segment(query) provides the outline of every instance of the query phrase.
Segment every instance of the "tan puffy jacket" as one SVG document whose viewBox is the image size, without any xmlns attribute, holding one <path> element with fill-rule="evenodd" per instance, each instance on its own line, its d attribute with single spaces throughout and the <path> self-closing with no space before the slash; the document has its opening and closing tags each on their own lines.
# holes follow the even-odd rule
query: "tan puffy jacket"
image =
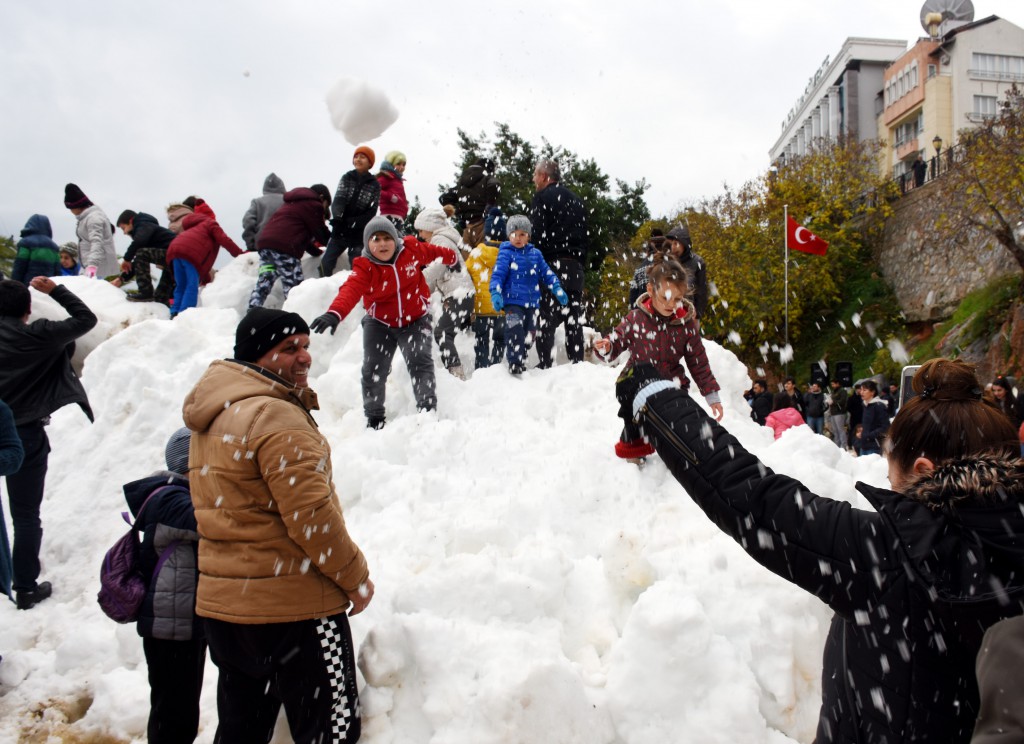
<svg viewBox="0 0 1024 744">
<path fill-rule="evenodd" d="M 287 622 L 324 617 L 346 610 L 349 596 L 369 577 L 365 559 L 347 532 L 340 505 L 333 488 L 330 449 L 309 412 L 317 408 L 316 394 L 307 388 L 294 388 L 235 361 L 215 360 L 184 401 L 183 418 L 192 433 L 190 449 L 190 483 L 200 537 L 199 556 L 200 577 L 196 603 L 197 614 L 234 623 L 255 624 Z"/>
</svg>

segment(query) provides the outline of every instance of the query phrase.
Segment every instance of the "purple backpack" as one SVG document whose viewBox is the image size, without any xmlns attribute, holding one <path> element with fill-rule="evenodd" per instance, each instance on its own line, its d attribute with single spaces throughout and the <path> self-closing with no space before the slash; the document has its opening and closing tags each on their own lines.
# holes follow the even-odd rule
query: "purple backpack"
<svg viewBox="0 0 1024 744">
<path fill-rule="evenodd" d="M 154 491 L 143 503 L 133 525 L 127 512 L 122 512 L 122 518 L 132 527 L 127 533 L 115 542 L 105 555 L 101 566 L 100 577 L 101 588 L 97 597 L 100 607 L 107 616 L 119 623 L 135 622 L 147 592 L 147 583 L 139 568 L 140 545 L 138 535 L 139 520 L 146 506 L 153 497 L 172 486 L 164 486 Z M 155 578 L 180 541 L 176 539 L 161 553 L 151 578 Z"/>
</svg>

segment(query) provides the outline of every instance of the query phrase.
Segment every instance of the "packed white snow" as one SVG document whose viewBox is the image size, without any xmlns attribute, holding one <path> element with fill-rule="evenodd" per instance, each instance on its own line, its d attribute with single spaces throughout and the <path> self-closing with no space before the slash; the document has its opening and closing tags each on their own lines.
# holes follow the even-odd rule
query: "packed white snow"
<svg viewBox="0 0 1024 744">
<path fill-rule="evenodd" d="M 380 137 L 398 118 L 399 112 L 384 92 L 362 81 L 350 78 L 342 78 L 327 92 L 326 101 L 333 125 L 351 145 L 358 145 Z"/>
<path fill-rule="evenodd" d="M 332 445 L 335 480 L 350 531 L 367 556 L 377 593 L 367 610 L 351 620 L 359 657 L 365 743 L 497 744 L 501 743 L 662 744 L 673 742 L 768 744 L 812 741 L 819 706 L 821 653 L 831 613 L 818 600 L 758 566 L 699 511 L 656 456 L 642 469 L 616 458 L 612 449 L 621 429 L 613 392 L 616 368 L 588 363 L 528 371 L 517 380 L 501 366 L 473 372 L 462 382 L 437 367 L 438 411 L 416 414 L 408 374 L 399 355 L 387 387 L 388 425 L 381 431 L 366 430 L 360 399 L 361 334 L 358 310 L 331 336 L 312 335 L 312 386 L 319 394 L 318 422 Z M 133 625 L 120 626 L 103 616 L 95 600 L 101 557 L 124 529 L 122 484 L 162 468 L 165 441 L 181 424 L 180 403 L 212 359 L 230 357 L 235 329 L 255 280 L 258 257 L 250 253 L 233 260 L 201 294 L 201 306 L 170 322 L 163 306 L 127 303 L 120 289 L 81 278 L 60 280 L 97 312 L 100 324 L 77 344 L 84 382 L 97 417 L 91 426 L 77 406 L 59 410 L 48 430 L 53 448 L 43 506 L 43 579 L 53 582 L 54 596 L 26 613 L 0 601 L 0 741 L 103 733 L 113 741 L 144 741 L 149 691 L 141 643 Z M 724 424 L 771 468 L 793 475 L 814 491 L 867 508 L 852 486 L 857 479 L 884 486 L 886 466 L 878 456 L 854 459 L 802 425 L 779 438 L 752 422 L 741 394 L 751 381 L 734 354 L 708 342 L 710 363 L 723 389 Z M 324 311 L 347 273 L 306 281 L 293 291 L 286 306 L 309 320 Z M 212 742 L 216 724 L 216 666 L 207 662 L 199 742 Z M 33 290 L 33 317 L 62 317 L 63 309 Z M 472 337 L 458 337 L 464 367 L 472 368 Z M 275 742 L 291 740 L 281 722 Z M 267 304 L 280 306 L 279 289 Z"/>
</svg>

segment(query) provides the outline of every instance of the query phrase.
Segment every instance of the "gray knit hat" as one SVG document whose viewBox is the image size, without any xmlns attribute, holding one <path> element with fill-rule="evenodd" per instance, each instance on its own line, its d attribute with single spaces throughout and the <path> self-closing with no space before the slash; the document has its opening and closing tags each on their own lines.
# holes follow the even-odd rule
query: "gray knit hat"
<svg viewBox="0 0 1024 744">
<path fill-rule="evenodd" d="M 384 232 L 390 235 L 396 241 L 396 248 L 402 241 L 394 224 L 388 218 L 381 216 L 376 216 L 369 221 L 364 229 L 363 236 L 363 241 L 364 247 L 368 247 L 370 239 L 375 232 Z"/>
<path fill-rule="evenodd" d="M 509 238 L 516 231 L 525 231 L 528 235 L 532 233 L 532 226 L 530 220 L 524 215 L 519 214 L 511 217 L 507 220 L 506 234 Z"/>
<path fill-rule="evenodd" d="M 181 475 L 187 475 L 189 471 L 189 451 L 191 432 L 188 428 L 182 427 L 171 436 L 166 445 L 165 452 L 165 460 L 168 471 Z"/>
</svg>

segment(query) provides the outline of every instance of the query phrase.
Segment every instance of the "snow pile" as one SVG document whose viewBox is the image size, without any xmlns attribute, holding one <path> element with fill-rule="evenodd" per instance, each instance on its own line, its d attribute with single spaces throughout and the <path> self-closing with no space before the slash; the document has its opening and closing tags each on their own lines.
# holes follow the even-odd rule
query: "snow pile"
<svg viewBox="0 0 1024 744">
<path fill-rule="evenodd" d="M 377 89 L 362 81 L 349 78 L 342 78 L 327 92 L 326 101 L 333 126 L 342 133 L 348 142 L 355 145 L 375 139 L 385 132 L 398 118 L 399 113 L 383 91 Z"/>
<path fill-rule="evenodd" d="M 399 355 L 388 385 L 388 426 L 380 432 L 365 429 L 359 387 L 362 354 L 358 312 L 330 336 L 312 336 L 312 386 L 320 395 L 318 421 L 332 445 L 335 479 L 351 533 L 366 554 L 378 592 L 367 611 L 351 620 L 360 660 L 365 742 L 660 744 L 667 741 L 777 743 L 812 740 L 819 705 L 821 654 L 830 614 L 816 599 L 760 568 L 698 510 L 655 456 L 642 470 L 615 458 L 612 449 L 620 428 L 613 392 L 616 369 L 593 364 L 561 365 L 512 379 L 502 367 L 476 371 L 463 383 L 437 367 L 438 411 L 417 415 L 407 372 Z M 98 569 L 104 551 L 124 530 L 122 484 L 162 467 L 165 440 L 181 423 L 180 402 L 212 359 L 230 356 L 234 331 L 256 277 L 256 259 L 248 254 L 233 260 L 201 294 L 202 306 L 170 322 L 161 307 L 126 303 L 119 290 L 80 278 L 62 280 L 98 313 L 101 325 L 78 344 L 88 354 L 82 376 L 98 418 L 92 426 L 75 406 L 58 411 L 48 432 L 53 446 L 44 505 L 43 578 L 54 582 L 54 597 L 26 613 L 0 602 L 0 741 L 97 732 L 126 741 L 144 741 L 149 694 L 144 659 L 134 627 L 114 625 L 97 607 Z M 880 457 L 852 458 L 801 426 L 778 439 L 751 422 L 741 392 L 750 384 L 745 369 L 730 352 L 708 343 L 710 362 L 723 388 L 724 424 L 770 467 L 801 479 L 811 490 L 865 506 L 853 488 L 855 479 L 884 484 L 886 471 Z M 286 306 L 309 320 L 324 311 L 345 275 L 306 281 L 292 292 Z M 214 740 L 216 667 L 207 663 L 200 743 Z M 50 299 L 33 293 L 34 309 L 39 316 L 61 317 Z M 472 367 L 471 337 L 458 337 L 464 367 Z M 289 741 L 284 725 L 274 741 Z"/>
</svg>

